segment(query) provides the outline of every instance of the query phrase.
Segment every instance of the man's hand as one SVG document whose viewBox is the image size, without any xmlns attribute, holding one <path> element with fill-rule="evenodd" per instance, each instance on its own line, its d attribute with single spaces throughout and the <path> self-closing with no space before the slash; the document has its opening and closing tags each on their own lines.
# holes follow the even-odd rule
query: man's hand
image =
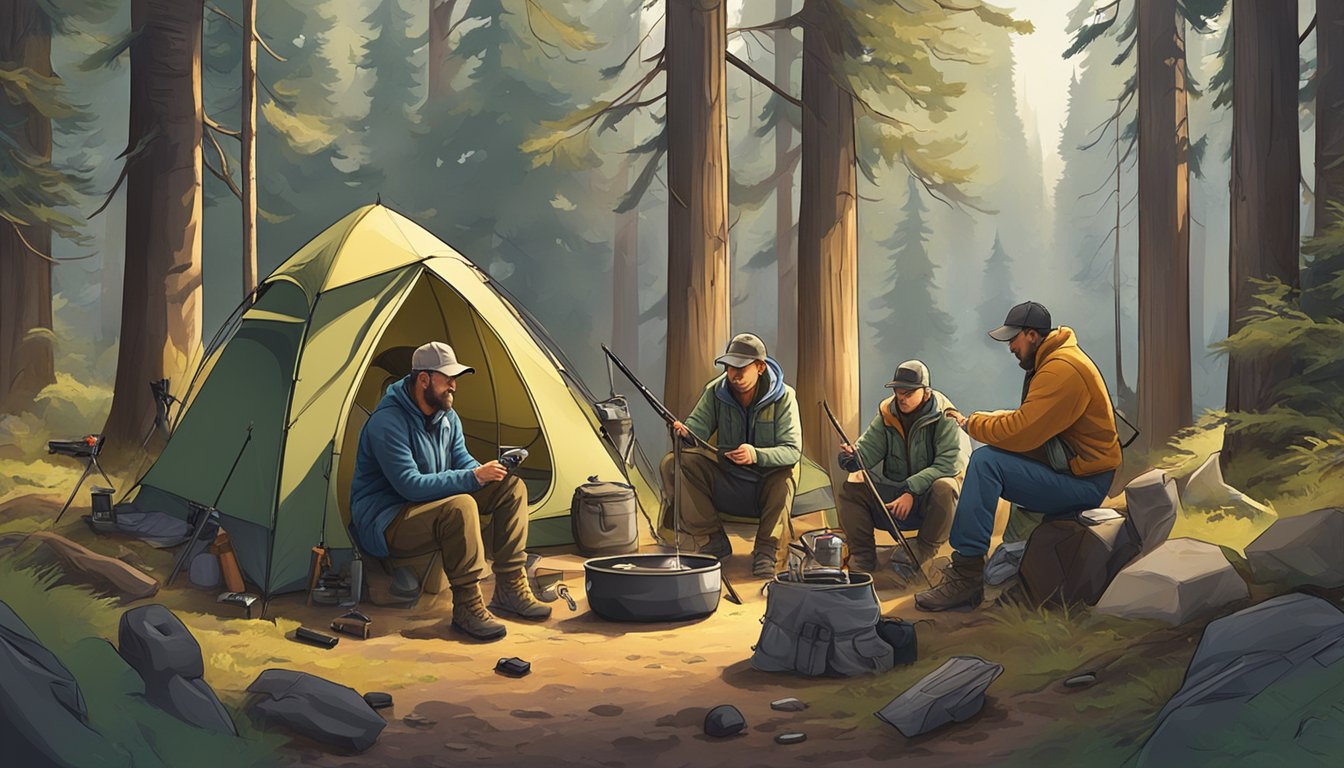
<svg viewBox="0 0 1344 768">
<path fill-rule="evenodd" d="M 914 498 L 908 491 L 892 502 L 886 505 L 888 510 L 890 510 L 894 518 L 901 521 L 905 520 L 913 507 L 914 502 Z"/>
<path fill-rule="evenodd" d="M 691 434 L 688 428 L 680 421 L 674 421 L 672 426 L 677 435 L 682 438 L 689 438 Z"/>
<path fill-rule="evenodd" d="M 474 469 L 473 472 L 478 482 L 482 485 L 492 482 L 504 479 L 508 474 L 508 470 L 497 460 L 493 460 Z"/>
<path fill-rule="evenodd" d="M 949 408 L 943 413 L 946 417 L 955 421 L 960 428 L 965 429 L 967 418 L 954 408 Z"/>
<path fill-rule="evenodd" d="M 737 448 L 724 453 L 724 456 L 735 463 L 741 465 L 750 465 L 755 464 L 757 459 L 756 450 L 751 444 L 742 444 Z"/>
<path fill-rule="evenodd" d="M 855 454 L 855 449 L 852 445 L 847 443 L 840 444 L 840 451 L 847 456 L 851 456 Z"/>
</svg>

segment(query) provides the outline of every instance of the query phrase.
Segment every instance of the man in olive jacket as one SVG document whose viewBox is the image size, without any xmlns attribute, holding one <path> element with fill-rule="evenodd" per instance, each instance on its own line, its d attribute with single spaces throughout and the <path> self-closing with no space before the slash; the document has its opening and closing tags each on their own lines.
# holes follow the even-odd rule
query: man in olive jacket
<svg viewBox="0 0 1344 768">
<path fill-rule="evenodd" d="M 726 372 L 710 381 L 686 421 L 674 423 L 674 430 L 685 439 L 693 435 L 707 442 L 716 435 L 717 452 L 693 447 L 681 450 L 681 481 L 680 530 L 706 543 L 697 551 L 722 559 L 731 555 L 731 545 L 718 514 L 759 518 L 753 553 L 753 574 L 759 577 L 773 576 L 779 548 L 779 532 L 792 506 L 796 483 L 796 471 L 801 459 L 802 438 L 794 390 L 784 383 L 781 366 L 767 355 L 764 343 L 752 333 L 737 334 L 715 363 L 724 366 Z M 659 465 L 666 499 L 672 496 L 675 481 L 674 458 L 670 453 Z M 664 520 L 671 520 L 665 509 Z"/>
<path fill-rule="evenodd" d="M 900 363 L 887 387 L 893 389 L 893 396 L 882 401 L 877 414 L 854 446 L 842 445 L 838 464 L 851 473 L 867 467 L 886 507 L 879 506 L 864 481 L 844 483 L 836 507 L 850 549 L 850 569 L 870 573 L 876 569 L 874 530 L 878 527 L 898 537 L 899 531 L 919 531 L 911 547 L 920 565 L 926 567 L 948 537 L 961 488 L 959 476 L 965 470 L 970 452 L 969 440 L 943 413 L 954 407 L 945 395 L 931 388 L 928 368 L 918 359 Z M 891 564 L 903 581 L 910 581 L 918 574 L 903 547 L 896 550 Z"/>
<path fill-rule="evenodd" d="M 1026 373 L 1023 399 L 1018 409 L 962 415 L 954 411 L 947 414 L 973 438 L 985 445 L 972 453 L 950 536 L 954 557 L 943 584 L 915 596 L 916 607 L 928 611 L 978 606 L 983 598 L 985 556 L 990 542 L 997 503 L 1001 498 L 1054 519 L 1065 518 L 1098 506 L 1105 498 L 1122 458 L 1111 400 L 1105 382 L 1092 360 L 1082 351 L 1070 327 L 1052 328 L 1049 311 L 1037 302 L 1024 302 L 1011 309 L 1002 326 L 989 332 L 993 339 L 1006 343 Z"/>
</svg>

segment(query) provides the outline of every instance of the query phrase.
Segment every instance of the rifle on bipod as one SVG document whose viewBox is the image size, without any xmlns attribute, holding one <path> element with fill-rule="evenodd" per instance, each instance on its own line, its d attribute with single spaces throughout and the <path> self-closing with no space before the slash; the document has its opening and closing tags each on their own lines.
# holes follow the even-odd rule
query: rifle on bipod
<svg viewBox="0 0 1344 768">
<path fill-rule="evenodd" d="M 903 548 L 929 587 L 933 587 L 932 583 L 907 540 L 901 532 L 897 521 L 891 513 L 872 480 L 868 468 L 863 465 L 863 461 L 857 450 L 857 446 L 850 442 L 843 429 L 824 399 L 821 403 L 832 426 L 839 436 L 843 444 L 851 446 L 855 451 L 854 456 L 858 463 L 866 485 L 878 505 L 892 522 L 892 529 L 895 539 Z"/>
<path fill-rule="evenodd" d="M 665 422 L 670 429 L 679 420 L 638 378 L 606 345 L 602 343 L 601 348 L 610 360 L 633 384 L 654 410 Z M 688 428 L 689 438 L 694 444 L 714 452 L 719 453 L 717 448 L 698 436 Z"/>
</svg>

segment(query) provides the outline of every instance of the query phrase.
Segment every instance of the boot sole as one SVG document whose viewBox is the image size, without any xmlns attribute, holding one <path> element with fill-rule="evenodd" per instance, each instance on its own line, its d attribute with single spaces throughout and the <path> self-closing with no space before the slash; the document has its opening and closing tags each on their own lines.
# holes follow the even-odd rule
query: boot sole
<svg viewBox="0 0 1344 768">
<path fill-rule="evenodd" d="M 480 641 L 491 641 L 503 638 L 507 633 L 507 628 L 501 627 L 497 633 L 483 634 L 475 633 L 468 630 L 456 622 L 452 622 L 451 625 L 453 629 L 473 639 Z"/>
<path fill-rule="evenodd" d="M 502 613 L 508 614 L 515 617 L 535 621 L 541 621 L 550 618 L 552 614 L 549 610 L 544 614 L 530 615 L 522 613 L 502 605 L 492 602 L 487 607 L 492 614 L 498 615 Z"/>
</svg>

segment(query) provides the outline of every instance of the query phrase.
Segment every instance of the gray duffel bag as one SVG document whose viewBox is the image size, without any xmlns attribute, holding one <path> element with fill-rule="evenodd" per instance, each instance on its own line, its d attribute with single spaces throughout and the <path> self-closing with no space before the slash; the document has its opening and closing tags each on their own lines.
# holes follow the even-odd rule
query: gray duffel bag
<svg viewBox="0 0 1344 768">
<path fill-rule="evenodd" d="M 576 488 L 571 501 L 571 533 L 580 552 L 586 556 L 615 555 L 635 552 L 638 548 L 636 519 L 637 503 L 634 486 L 622 483 L 599 481 L 596 476 L 591 476 L 588 482 Z"/>
<path fill-rule="evenodd" d="M 894 662 L 893 648 L 878 635 L 877 626 L 880 619 L 880 607 L 869 574 L 850 573 L 851 584 L 808 584 L 776 579 L 768 585 L 766 610 L 760 637 L 753 649 L 751 664 L 755 669 L 770 672 L 789 671 L 809 676 L 848 677 L 890 671 Z"/>
</svg>

